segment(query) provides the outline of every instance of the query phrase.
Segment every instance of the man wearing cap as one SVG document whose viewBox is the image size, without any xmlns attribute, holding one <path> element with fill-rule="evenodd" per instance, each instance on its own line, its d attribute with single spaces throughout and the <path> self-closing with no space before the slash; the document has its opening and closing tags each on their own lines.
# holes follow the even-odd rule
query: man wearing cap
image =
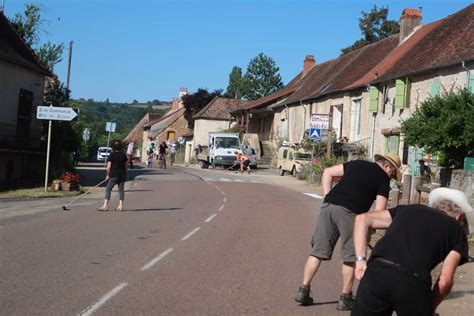
<svg viewBox="0 0 474 316">
<path fill-rule="evenodd" d="M 466 224 L 467 214 L 473 211 L 462 191 L 444 188 L 438 188 L 431 192 L 429 198 L 430 207 L 423 205 L 402 205 L 386 211 L 363 214 L 356 217 L 354 231 L 354 239 L 357 258 L 355 274 L 357 279 L 362 280 L 359 286 L 355 303 L 351 315 L 392 315 L 394 310 L 399 315 L 433 315 L 438 306 L 450 291 L 454 282 L 454 274 L 457 267 L 468 261 L 468 246 L 465 228 L 460 223 Z M 387 229 L 385 235 L 375 246 L 367 263 L 366 259 L 367 241 L 365 237 L 369 228 Z M 431 290 L 431 272 L 441 261 L 443 263 L 440 276 Z"/>
<path fill-rule="evenodd" d="M 305 306 L 313 304 L 313 299 L 310 295 L 310 284 L 318 270 L 322 261 L 331 259 L 337 240 L 341 239 L 342 278 L 343 282 L 341 295 L 337 306 L 337 310 L 351 310 L 354 300 L 352 294 L 352 290 L 354 279 L 354 267 L 356 259 L 353 240 L 353 231 L 354 219 L 357 214 L 368 212 L 373 202 L 376 201 L 375 210 L 381 211 L 386 209 L 390 187 L 390 178 L 398 178 L 401 164 L 399 157 L 392 152 L 385 155 L 375 155 L 375 162 L 357 160 L 334 166 L 325 169 L 321 179 L 324 200 L 311 242 L 312 250 L 305 264 L 303 282 L 294 300 Z M 333 180 L 340 177 L 340 181 L 331 189 Z"/>
</svg>

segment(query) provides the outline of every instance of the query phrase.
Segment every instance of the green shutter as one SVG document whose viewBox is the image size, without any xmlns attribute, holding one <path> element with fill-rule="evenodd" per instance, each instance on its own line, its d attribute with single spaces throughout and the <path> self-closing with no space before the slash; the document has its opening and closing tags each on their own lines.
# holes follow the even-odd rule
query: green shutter
<svg viewBox="0 0 474 316">
<path fill-rule="evenodd" d="M 398 79 L 396 81 L 396 88 L 395 107 L 396 109 L 400 109 L 404 108 L 406 99 L 406 93 L 405 95 L 406 89 L 406 85 L 404 80 Z"/>
<path fill-rule="evenodd" d="M 474 94 L 474 74 L 471 74 L 469 80 L 469 88 L 472 94 L 473 92 Z"/>
<path fill-rule="evenodd" d="M 433 97 L 433 98 L 439 95 L 441 86 L 441 84 L 439 80 L 435 79 L 432 83 L 431 88 L 431 97 Z"/>
<path fill-rule="evenodd" d="M 370 99 L 369 112 L 378 112 L 378 107 L 379 89 L 375 86 L 370 86 Z"/>
<path fill-rule="evenodd" d="M 405 81 L 406 85 L 405 92 L 405 99 L 404 97 L 405 102 L 404 105 L 409 108 L 410 106 L 411 88 L 411 81 L 409 77 L 407 77 Z"/>
</svg>

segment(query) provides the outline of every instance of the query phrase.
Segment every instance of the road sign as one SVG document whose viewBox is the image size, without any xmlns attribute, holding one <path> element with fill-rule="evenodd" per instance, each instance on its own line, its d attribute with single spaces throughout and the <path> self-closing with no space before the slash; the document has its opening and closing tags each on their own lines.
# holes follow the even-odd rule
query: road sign
<svg viewBox="0 0 474 316">
<path fill-rule="evenodd" d="M 42 106 L 38 106 L 37 109 L 37 119 L 46 120 L 51 120 L 70 121 L 76 117 L 78 113 L 77 113 L 75 109 L 66 107 L 54 107 Z"/>
<path fill-rule="evenodd" d="M 183 143 L 184 145 L 185 141 L 184 137 L 179 137 L 178 139 L 178 143 L 182 145 Z"/>
<path fill-rule="evenodd" d="M 310 126 L 311 128 L 320 129 L 328 129 L 329 127 L 329 115 L 323 114 L 312 114 L 310 117 Z"/>
<path fill-rule="evenodd" d="M 83 136 L 82 134 L 84 142 L 87 142 L 90 138 L 90 130 L 89 132 L 88 128 L 85 128 L 83 132 Z"/>
<path fill-rule="evenodd" d="M 320 140 L 321 138 L 321 129 L 314 128 L 310 128 L 309 134 L 309 138 L 315 140 Z"/>
<path fill-rule="evenodd" d="M 106 132 L 113 132 L 111 133 L 115 132 L 116 127 L 116 123 L 114 122 L 107 122 L 106 125 Z"/>
</svg>

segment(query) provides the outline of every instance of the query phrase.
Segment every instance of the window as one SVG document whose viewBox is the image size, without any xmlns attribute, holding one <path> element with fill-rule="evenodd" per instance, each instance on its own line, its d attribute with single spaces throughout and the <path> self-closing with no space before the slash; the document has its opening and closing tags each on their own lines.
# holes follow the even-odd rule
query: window
<svg viewBox="0 0 474 316">
<path fill-rule="evenodd" d="M 17 122 L 16 137 L 18 138 L 25 139 L 29 137 L 31 124 L 31 120 L 33 97 L 33 93 L 24 89 L 20 89 L 18 110 L 17 117 Z"/>
<path fill-rule="evenodd" d="M 409 106 L 409 101 L 410 89 L 411 85 L 409 80 L 408 77 L 405 79 L 397 79 L 396 82 L 396 90 L 395 105 L 395 109 L 402 109 Z"/>
<path fill-rule="evenodd" d="M 388 153 L 390 153 L 389 152 L 398 154 L 399 150 L 399 146 L 400 136 L 398 135 L 389 135 L 391 136 L 386 136 L 385 141 L 385 152 Z"/>
<path fill-rule="evenodd" d="M 369 112 L 378 112 L 378 105 L 379 93 L 379 89 L 375 86 L 370 86 L 370 99 Z"/>
<path fill-rule="evenodd" d="M 176 137 L 175 131 L 168 131 L 167 134 L 167 139 L 171 141 L 175 141 L 175 137 Z"/>
<path fill-rule="evenodd" d="M 360 122 L 361 118 L 360 114 L 361 104 L 361 100 L 359 99 L 355 99 L 357 100 L 353 100 L 351 114 L 352 122 L 351 127 L 352 141 L 358 141 L 360 138 L 360 127 L 361 129 Z"/>
<path fill-rule="evenodd" d="M 293 160 L 293 152 L 290 152 L 289 155 L 289 160 Z"/>
<path fill-rule="evenodd" d="M 288 151 L 286 148 L 283 152 L 283 159 L 286 159 L 287 157 Z"/>
<path fill-rule="evenodd" d="M 433 97 L 433 98 L 439 95 L 441 86 L 440 80 L 436 79 L 432 82 L 431 89 L 431 97 Z"/>
</svg>

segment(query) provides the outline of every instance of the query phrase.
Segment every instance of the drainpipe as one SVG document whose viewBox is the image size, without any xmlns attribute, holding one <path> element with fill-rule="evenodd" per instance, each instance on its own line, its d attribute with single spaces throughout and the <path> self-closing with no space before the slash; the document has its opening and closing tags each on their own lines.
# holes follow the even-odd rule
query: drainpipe
<svg viewBox="0 0 474 316">
<path fill-rule="evenodd" d="M 465 61 L 463 61 L 461 62 L 461 66 L 465 71 L 466 69 L 467 79 L 467 85 L 466 85 L 468 90 L 470 90 L 471 86 L 470 88 L 470 69 L 465 66 Z"/>
<path fill-rule="evenodd" d="M 287 105 L 285 105 L 286 110 L 286 114 L 287 128 L 287 140 L 289 143 L 289 137 L 290 133 L 289 126 L 290 128 L 289 119 L 289 109 Z"/>
<path fill-rule="evenodd" d="M 374 138 L 375 134 L 375 123 L 376 113 L 372 113 L 371 135 L 369 150 L 369 157 L 373 157 Z M 367 92 L 369 92 L 369 104 L 370 102 L 370 85 L 366 85 L 367 89 Z M 383 88 L 383 94 L 382 98 L 385 94 L 385 85 Z"/>
<path fill-rule="evenodd" d="M 305 105 L 302 104 L 302 100 L 300 98 L 299 103 L 300 101 L 300 106 L 302 106 L 304 110 L 304 114 L 303 129 L 303 136 L 304 138 L 304 134 L 306 130 L 306 118 L 307 118 L 306 116 L 307 110 L 305 106 Z"/>
</svg>

